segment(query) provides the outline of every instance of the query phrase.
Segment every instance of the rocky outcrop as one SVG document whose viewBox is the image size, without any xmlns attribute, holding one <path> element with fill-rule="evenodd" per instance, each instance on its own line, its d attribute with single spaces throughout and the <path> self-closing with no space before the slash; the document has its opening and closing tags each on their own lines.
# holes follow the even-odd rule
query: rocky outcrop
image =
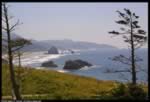
<svg viewBox="0 0 150 102">
<path fill-rule="evenodd" d="M 88 66 L 88 67 L 93 65 L 85 61 L 79 60 L 73 60 L 75 61 L 70 60 L 68 62 L 67 60 L 64 66 L 64 69 L 79 69 L 83 67 Z"/>
<path fill-rule="evenodd" d="M 53 46 L 54 47 L 52 47 L 48 50 L 48 54 L 59 54 L 58 49 L 57 48 Z"/>
<path fill-rule="evenodd" d="M 68 50 L 72 53 L 70 54 L 72 54 L 76 53 L 72 50 Z"/>
<path fill-rule="evenodd" d="M 48 61 L 43 63 L 42 62 L 41 67 L 59 67 L 52 61 Z"/>
</svg>

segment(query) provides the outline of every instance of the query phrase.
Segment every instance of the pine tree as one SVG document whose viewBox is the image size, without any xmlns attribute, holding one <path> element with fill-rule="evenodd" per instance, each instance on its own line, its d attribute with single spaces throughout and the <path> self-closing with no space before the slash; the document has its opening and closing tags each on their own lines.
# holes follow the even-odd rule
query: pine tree
<svg viewBox="0 0 150 102">
<path fill-rule="evenodd" d="M 21 96 L 19 92 L 19 88 L 16 82 L 14 70 L 13 61 L 12 49 L 11 42 L 11 33 L 16 27 L 17 26 L 20 24 L 19 19 L 15 24 L 11 25 L 10 22 L 10 21 L 13 17 L 14 16 L 9 16 L 8 11 L 8 5 L 6 3 L 2 3 L 2 30 L 6 32 L 7 36 L 7 41 L 8 47 L 7 45 L 8 52 L 7 50 L 8 54 L 9 67 L 10 73 L 10 77 L 12 85 L 12 94 L 14 94 L 16 99 L 19 100 L 21 99 Z"/>
<path fill-rule="evenodd" d="M 131 57 L 128 58 L 123 55 L 116 56 L 111 60 L 116 61 L 118 61 L 124 64 L 130 65 L 131 66 L 132 80 L 132 84 L 135 85 L 136 85 L 136 79 L 137 81 L 136 74 L 136 62 L 141 61 L 142 59 L 138 57 L 135 56 L 135 50 L 141 47 L 147 40 L 146 32 L 142 29 L 141 28 L 138 24 L 139 23 L 138 20 L 139 16 L 138 16 L 134 13 L 132 12 L 128 9 L 124 8 L 125 13 L 118 11 L 117 12 L 119 15 L 120 20 L 116 21 L 116 23 L 124 26 L 125 27 L 121 27 L 119 32 L 114 30 L 108 33 L 115 35 L 120 35 L 124 38 L 124 42 L 128 43 L 129 47 L 131 50 Z"/>
</svg>

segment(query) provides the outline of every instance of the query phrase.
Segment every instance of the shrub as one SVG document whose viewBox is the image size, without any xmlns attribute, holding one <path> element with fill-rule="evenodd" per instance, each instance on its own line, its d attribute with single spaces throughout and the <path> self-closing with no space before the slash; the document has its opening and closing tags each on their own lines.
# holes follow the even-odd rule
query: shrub
<svg viewBox="0 0 150 102">
<path fill-rule="evenodd" d="M 120 83 L 119 85 L 111 90 L 111 92 L 113 99 L 129 99 L 130 97 L 129 92 L 128 94 L 128 89 L 127 88 L 124 84 Z"/>
<path fill-rule="evenodd" d="M 133 100 L 137 99 L 135 100 L 140 99 L 146 99 L 146 93 L 140 85 L 135 85 L 128 83 L 130 84 L 125 85 L 121 83 L 122 84 L 120 84 L 115 88 L 112 89 L 111 93 L 114 98 L 119 99 L 135 99 Z"/>
<path fill-rule="evenodd" d="M 131 94 L 129 95 L 133 97 L 131 98 L 138 99 L 145 99 L 146 97 L 146 93 L 140 85 L 138 85 L 128 84 L 128 92 Z"/>
</svg>

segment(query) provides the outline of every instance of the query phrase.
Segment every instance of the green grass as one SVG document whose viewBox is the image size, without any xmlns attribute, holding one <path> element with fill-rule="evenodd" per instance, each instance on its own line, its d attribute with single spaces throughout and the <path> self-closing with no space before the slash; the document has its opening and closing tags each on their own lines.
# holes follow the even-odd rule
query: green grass
<svg viewBox="0 0 150 102">
<path fill-rule="evenodd" d="M 23 67 L 25 68 L 20 68 L 21 70 L 22 75 L 21 88 L 21 93 L 23 96 L 24 94 L 23 99 L 95 99 L 94 97 L 98 95 L 106 96 L 106 97 L 110 95 L 110 90 L 116 86 L 117 84 L 117 82 L 109 81 L 103 81 L 97 80 L 93 78 L 80 76 L 70 74 L 62 73 L 51 70 L 40 70 L 29 68 L 27 68 Z M 2 70 L 2 96 L 10 96 L 11 94 L 11 85 L 9 75 L 8 65 L 4 65 L 3 63 Z M 17 67 L 15 69 L 15 73 L 17 73 L 19 71 Z M 40 95 L 41 93 L 41 97 L 36 95 Z M 24 96 L 26 95 L 31 95 L 29 96 Z M 144 89 L 147 90 L 147 88 Z"/>
</svg>

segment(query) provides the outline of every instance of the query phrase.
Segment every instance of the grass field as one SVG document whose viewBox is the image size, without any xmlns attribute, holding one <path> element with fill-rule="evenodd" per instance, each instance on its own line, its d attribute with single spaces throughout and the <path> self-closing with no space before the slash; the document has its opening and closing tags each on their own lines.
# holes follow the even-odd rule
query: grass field
<svg viewBox="0 0 150 102">
<path fill-rule="evenodd" d="M 19 82 L 21 86 L 20 87 L 20 91 L 23 98 L 24 99 L 95 99 L 95 96 L 99 96 L 97 95 L 104 97 L 110 96 L 110 93 L 111 89 L 115 87 L 119 83 L 112 81 L 103 81 L 97 80 L 93 78 L 80 76 L 70 74 L 62 73 L 51 70 L 41 70 L 30 68 L 17 68 L 16 66 L 15 71 L 16 76 L 19 71 L 21 74 L 21 78 L 20 76 L 18 80 L 17 78 L 17 82 Z M 8 65 L 4 65 L 3 63 L 2 68 L 2 98 L 5 99 L 11 99 L 11 89 L 10 76 L 8 68 Z M 147 91 L 147 87 L 145 85 L 144 89 Z"/>
</svg>

